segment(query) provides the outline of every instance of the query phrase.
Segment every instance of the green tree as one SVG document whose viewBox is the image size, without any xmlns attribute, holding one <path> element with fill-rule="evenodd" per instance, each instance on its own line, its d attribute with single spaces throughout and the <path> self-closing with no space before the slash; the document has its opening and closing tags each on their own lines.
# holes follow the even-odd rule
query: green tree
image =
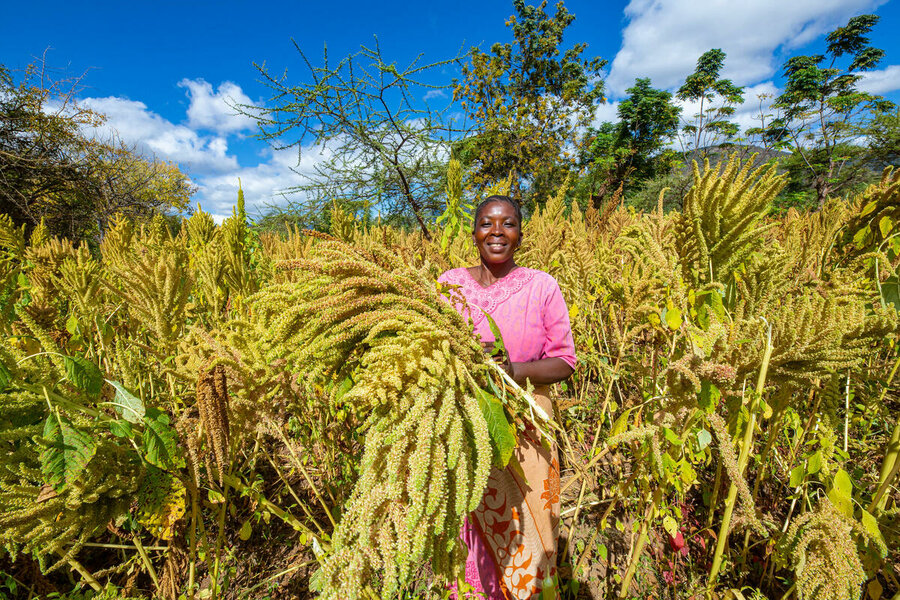
<svg viewBox="0 0 900 600">
<path fill-rule="evenodd" d="M 278 211 L 299 214 L 301 221 L 312 221 L 336 199 L 339 203 L 368 207 L 395 221 L 411 219 L 430 237 L 426 222 L 441 210 L 442 188 L 451 132 L 440 113 L 412 100 L 437 87 L 422 82 L 428 71 L 440 68 L 456 59 L 421 65 L 421 55 L 404 68 L 384 61 L 377 39 L 373 48 L 364 47 L 331 66 L 325 50 L 322 66 L 313 66 L 301 50 L 297 48 L 308 70 L 308 82 L 291 84 L 282 76 L 273 76 L 264 65 L 257 67 L 274 94 L 266 108 L 243 107 L 260 125 L 263 137 L 279 149 L 294 148 L 298 151 L 298 165 L 305 146 L 315 152 L 326 148 L 324 160 L 316 162 L 312 174 L 296 170 L 304 180 L 287 192 L 295 192 L 303 198 Z"/>
<path fill-rule="evenodd" d="M 171 209 L 185 209 L 194 190 L 186 175 L 170 163 L 145 159 L 117 140 L 104 142 L 93 134 L 104 121 L 104 116 L 77 104 L 75 96 L 80 80 L 51 80 L 41 66 L 30 65 L 18 84 L 9 69 L 0 64 L 0 211 L 10 216 L 16 225 L 25 224 L 29 229 L 44 220 L 51 233 L 75 239 L 95 237 L 102 234 L 110 218 L 117 212 L 138 219 Z"/>
<path fill-rule="evenodd" d="M 826 36 L 827 47 L 826 54 L 790 57 L 784 64 L 785 90 L 772 105 L 783 113 L 768 128 L 769 136 L 777 140 L 788 140 L 812 181 L 818 203 L 822 205 L 830 194 L 841 191 L 855 182 L 857 177 L 849 177 L 860 156 L 859 149 L 851 143 L 860 135 L 861 127 L 873 110 L 889 110 L 893 105 L 879 96 L 860 91 L 857 85 L 864 72 L 875 68 L 884 56 L 884 51 L 871 46 L 867 35 L 878 21 L 876 15 L 860 15 L 849 20 L 846 26 L 837 28 Z"/>
<path fill-rule="evenodd" d="M 625 91 L 630 95 L 619 104 L 617 111 L 619 121 L 614 124 L 606 122 L 598 128 L 589 129 L 581 156 L 582 165 L 587 168 L 587 173 L 579 185 L 588 187 L 592 198 L 600 199 L 608 192 L 614 191 L 632 181 L 638 183 L 662 173 L 668 172 L 672 166 L 672 154 L 665 149 L 678 133 L 680 108 L 672 103 L 672 94 L 666 91 L 653 88 L 650 79 L 642 78 L 635 81 L 635 85 Z"/>
<path fill-rule="evenodd" d="M 867 142 L 868 156 L 884 165 L 900 163 L 900 110 L 894 108 L 893 110 L 883 111 L 877 111 L 866 125 L 864 131 Z"/>
<path fill-rule="evenodd" d="M 515 14 L 506 22 L 513 35 L 512 43 L 495 43 L 488 54 L 474 47 L 469 54 L 469 63 L 463 65 L 461 79 L 455 83 L 454 97 L 475 125 L 475 133 L 458 143 L 455 153 L 465 165 L 473 170 L 470 183 L 479 191 L 513 174 L 513 194 L 539 203 L 554 192 L 577 162 L 577 148 L 582 133 L 593 118 L 596 104 L 604 100 L 600 69 L 607 63 L 599 58 L 583 59 L 587 44 L 579 43 L 563 52 L 561 48 L 565 31 L 575 18 L 560 1 L 553 16 L 546 14 L 546 0 L 538 6 L 525 5 L 524 0 L 514 0 Z"/>
<path fill-rule="evenodd" d="M 732 81 L 719 77 L 726 55 L 721 49 L 715 48 L 703 53 L 698 60 L 695 71 L 686 78 L 685 83 L 677 90 L 676 97 L 681 100 L 698 104 L 698 112 L 681 127 L 685 136 L 682 143 L 686 156 L 701 156 L 703 149 L 733 138 L 739 131 L 739 127 L 728 119 L 734 114 L 736 105 L 743 103 L 743 87 L 734 85 Z"/>
</svg>

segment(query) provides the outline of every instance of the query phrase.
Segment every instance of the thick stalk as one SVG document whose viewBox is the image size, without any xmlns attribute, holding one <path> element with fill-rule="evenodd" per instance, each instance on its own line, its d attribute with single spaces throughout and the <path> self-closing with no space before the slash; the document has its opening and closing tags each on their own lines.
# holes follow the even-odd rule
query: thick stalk
<svg viewBox="0 0 900 600">
<path fill-rule="evenodd" d="M 191 514 L 189 534 L 190 554 L 189 559 L 188 582 L 187 593 L 190 600 L 194 599 L 194 590 L 196 575 L 196 535 L 198 511 L 198 490 L 192 482 L 191 487 Z"/>
<path fill-rule="evenodd" d="M 73 558 L 67 558 L 66 561 L 72 569 L 79 573 L 79 574 L 95 591 L 100 592 L 104 589 L 100 584 L 86 568 Z M 58 552 L 61 556 L 65 556 L 63 552 L 59 551 Z"/>
<path fill-rule="evenodd" d="M 137 534 L 132 537 L 132 541 L 144 566 L 152 580 L 157 591 L 159 588 L 159 580 L 155 569 L 152 564 L 148 555 Z"/>
<path fill-rule="evenodd" d="M 893 429 L 892 436 L 887 445 L 881 468 L 878 486 L 868 508 L 868 512 L 873 513 L 877 510 L 882 510 L 886 507 L 888 496 L 886 493 L 892 482 L 900 472 L 900 418 Z"/>
<path fill-rule="evenodd" d="M 772 331 L 770 325 L 768 329 L 766 346 L 758 378 L 754 396 L 749 407 L 749 420 L 745 429 L 738 461 L 738 475 L 743 476 L 744 470 L 747 466 L 752 448 L 753 437 L 770 360 L 773 349 L 772 344 Z M 722 521 L 719 532 L 708 583 L 708 588 L 710 592 L 714 587 L 721 568 L 730 527 L 737 496 L 737 487 L 736 482 L 731 482 Z"/>
<path fill-rule="evenodd" d="M 638 538 L 633 548 L 627 569 L 622 581 L 618 597 L 621 599 L 628 597 L 631 583 L 634 576 L 644 548 L 648 539 L 649 529 L 649 524 L 656 514 L 657 509 L 657 505 L 661 500 L 661 490 L 656 490 L 653 495 L 645 512 L 644 519 L 641 525 Z"/>
<path fill-rule="evenodd" d="M 883 510 L 886 505 L 887 499 L 886 492 L 890 484 L 900 469 L 900 419 L 898 419 L 886 448 L 880 472 L 878 486 L 867 511 L 873 513 L 875 509 Z M 883 403 L 886 394 L 900 365 L 900 357 L 897 358 L 879 399 L 879 404 Z"/>
</svg>

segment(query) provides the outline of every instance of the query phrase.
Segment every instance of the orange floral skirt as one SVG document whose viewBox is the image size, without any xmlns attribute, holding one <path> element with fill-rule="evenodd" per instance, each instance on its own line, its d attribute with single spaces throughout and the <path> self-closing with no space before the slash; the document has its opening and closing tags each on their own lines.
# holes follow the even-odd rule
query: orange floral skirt
<svg viewBox="0 0 900 600">
<path fill-rule="evenodd" d="M 554 444 L 549 450 L 541 445 L 539 431 L 531 428 L 519 434 L 519 442 L 514 455 L 522 469 L 521 473 L 511 465 L 502 470 L 492 469 L 481 504 L 469 516 L 464 525 L 462 536 L 469 550 L 466 566 L 466 583 L 474 589 L 466 597 L 490 600 L 531 600 L 540 597 L 545 586 L 555 585 L 559 513 L 559 493 L 560 487 L 558 453 Z M 552 415 L 552 407 L 545 388 L 538 388 L 534 395 L 539 405 Z"/>
</svg>

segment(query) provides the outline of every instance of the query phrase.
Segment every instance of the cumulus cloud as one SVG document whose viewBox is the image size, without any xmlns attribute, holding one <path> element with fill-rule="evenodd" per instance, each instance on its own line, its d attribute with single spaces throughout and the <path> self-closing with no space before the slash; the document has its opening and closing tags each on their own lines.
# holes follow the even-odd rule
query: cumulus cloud
<svg viewBox="0 0 900 600">
<path fill-rule="evenodd" d="M 135 145 L 142 153 L 175 162 L 195 172 L 221 172 L 236 169 L 238 165 L 236 157 L 228 155 L 228 142 L 223 136 L 203 136 L 186 125 L 175 124 L 149 109 L 143 102 L 116 97 L 86 98 L 80 101 L 85 106 L 105 115 L 107 120 L 98 133 L 114 134 L 126 143 Z"/>
<path fill-rule="evenodd" d="M 900 65 L 891 65 L 883 69 L 870 71 L 863 74 L 863 78 L 858 82 L 858 89 L 874 94 L 885 94 L 900 89 Z"/>
<path fill-rule="evenodd" d="M 266 149 L 263 162 L 255 166 L 239 168 L 229 172 L 202 177 L 196 182 L 198 186 L 198 197 L 204 211 L 209 212 L 218 223 L 231 215 L 232 208 L 236 202 L 239 183 L 244 192 L 247 210 L 251 217 L 264 213 L 269 207 L 285 204 L 290 201 L 303 201 L 302 196 L 291 189 L 307 181 L 306 177 L 314 175 L 317 166 L 331 157 L 333 143 L 323 146 L 310 145 L 302 147 L 299 156 L 296 148 L 280 150 Z"/>
<path fill-rule="evenodd" d="M 427 102 L 427 101 L 435 98 L 446 99 L 448 95 L 442 90 L 436 89 L 432 89 L 427 92 L 423 95 L 423 100 Z"/>
<path fill-rule="evenodd" d="M 249 130 L 255 128 L 255 123 L 252 118 L 239 112 L 237 106 L 257 106 L 236 83 L 227 81 L 220 84 L 216 91 L 210 83 L 202 79 L 184 79 L 178 84 L 187 90 L 190 102 L 187 112 L 189 126 L 194 129 L 211 131 L 221 134 L 226 134 Z"/>
<path fill-rule="evenodd" d="M 886 0 L 764 0 L 737 2 L 729 0 L 713 0 L 702 2 L 691 0 L 632 0 L 624 10 L 628 23 L 623 32 L 623 44 L 612 63 L 606 87 L 614 94 L 621 96 L 637 77 L 650 77 L 655 87 L 669 89 L 677 87 L 694 69 L 699 55 L 712 48 L 721 48 L 727 55 L 722 75 L 741 85 L 758 83 L 771 77 L 781 65 L 779 53 L 804 45 L 844 22 L 852 16 L 874 9 Z"/>
</svg>

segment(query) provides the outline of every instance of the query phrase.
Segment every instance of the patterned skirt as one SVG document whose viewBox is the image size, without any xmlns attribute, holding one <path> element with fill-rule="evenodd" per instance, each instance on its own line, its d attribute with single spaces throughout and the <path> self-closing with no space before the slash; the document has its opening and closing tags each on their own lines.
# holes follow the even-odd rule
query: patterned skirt
<svg viewBox="0 0 900 600">
<path fill-rule="evenodd" d="M 473 589 L 463 597 L 490 600 L 530 600 L 540 598 L 544 586 L 555 586 L 559 513 L 559 493 L 560 487 L 558 453 L 554 444 L 549 451 L 541 445 L 539 432 L 533 428 L 520 433 L 515 456 L 522 468 L 522 472 L 509 465 L 504 470 L 492 469 L 481 504 L 466 519 L 461 536 L 467 545 L 466 582 Z M 552 407 L 545 388 L 538 388 L 534 395 L 539 405 L 552 415 Z"/>
</svg>

